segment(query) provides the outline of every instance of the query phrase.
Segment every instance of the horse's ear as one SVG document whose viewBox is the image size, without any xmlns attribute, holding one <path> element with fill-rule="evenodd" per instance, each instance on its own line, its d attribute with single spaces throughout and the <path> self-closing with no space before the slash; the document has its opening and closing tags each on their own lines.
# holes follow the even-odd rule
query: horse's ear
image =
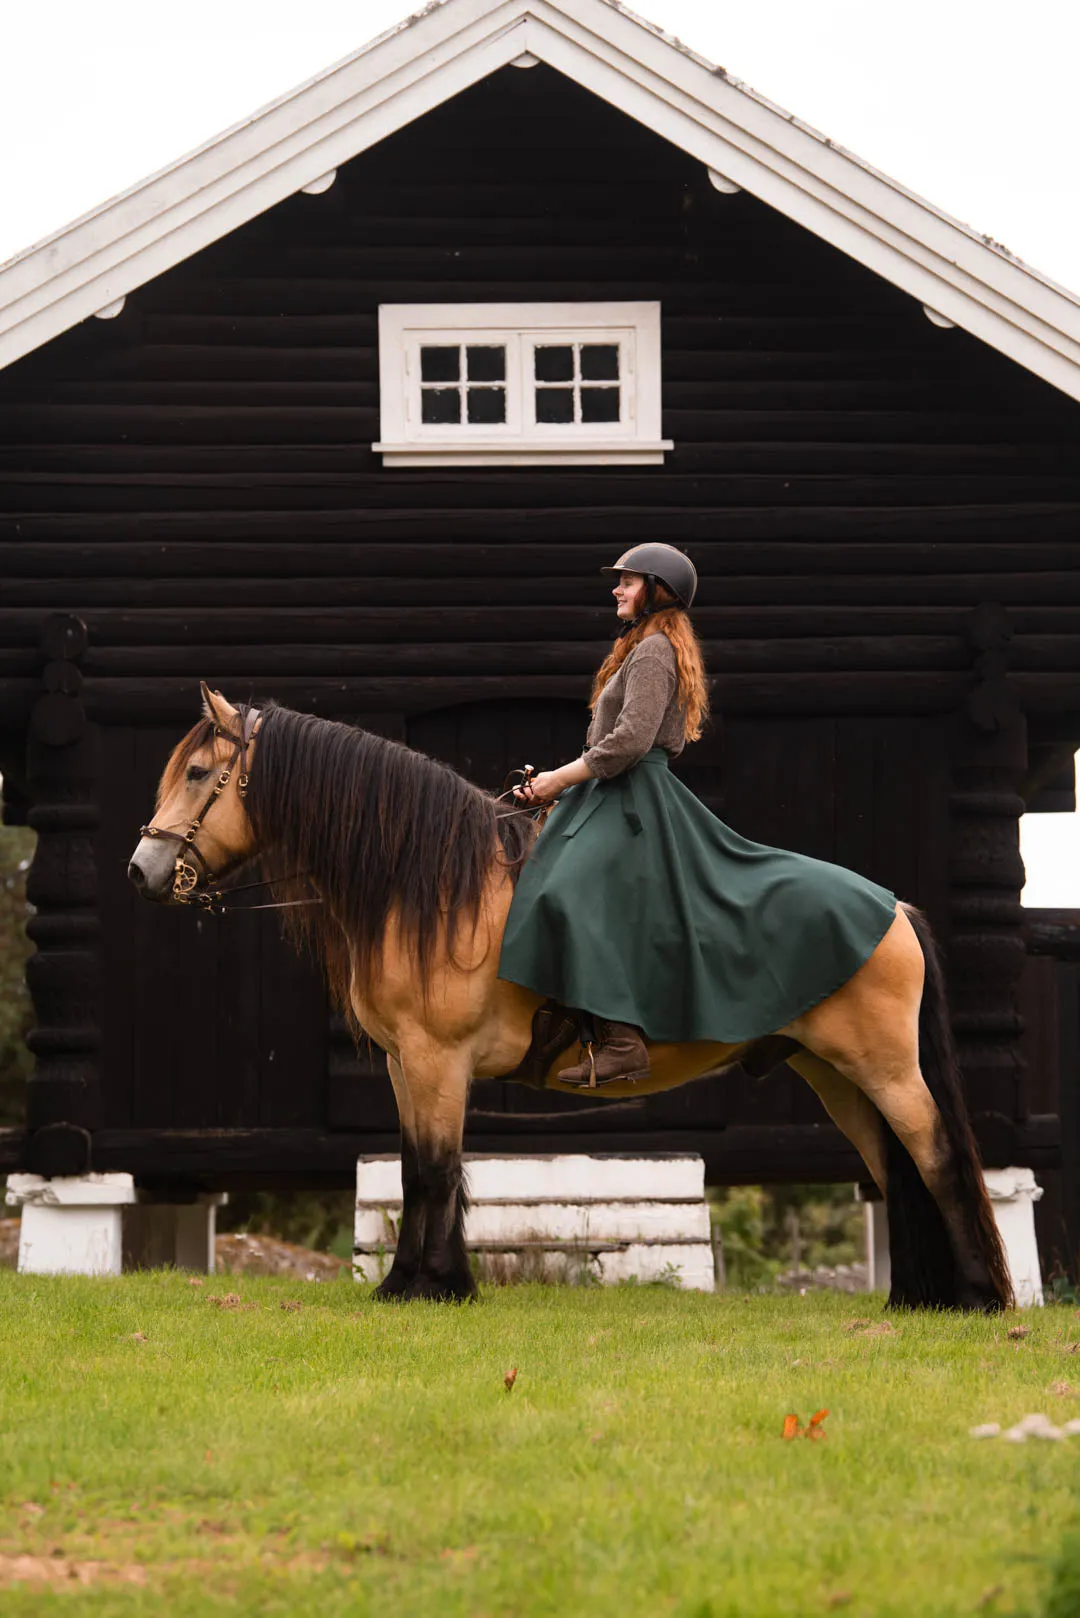
<svg viewBox="0 0 1080 1618">
<path fill-rule="evenodd" d="M 210 690 L 205 681 L 200 681 L 200 689 L 202 697 L 204 714 L 207 719 L 222 729 L 228 729 L 236 716 L 236 710 L 229 705 L 220 692 Z"/>
</svg>

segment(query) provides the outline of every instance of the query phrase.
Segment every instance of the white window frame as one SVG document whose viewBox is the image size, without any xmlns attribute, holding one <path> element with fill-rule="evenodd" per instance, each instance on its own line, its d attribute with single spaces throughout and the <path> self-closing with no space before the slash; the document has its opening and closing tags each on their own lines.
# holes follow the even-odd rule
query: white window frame
<svg viewBox="0 0 1080 1618">
<path fill-rule="evenodd" d="M 581 303 L 393 304 L 379 305 L 381 437 L 373 446 L 386 467 L 662 464 L 674 441 L 661 438 L 661 382 L 660 303 L 638 301 Z M 421 421 L 420 347 L 443 344 L 473 346 L 495 344 L 506 347 L 506 421 L 502 424 L 434 424 Z M 535 420 L 533 349 L 547 344 L 619 346 L 620 420 L 606 423 L 540 423 Z"/>
</svg>

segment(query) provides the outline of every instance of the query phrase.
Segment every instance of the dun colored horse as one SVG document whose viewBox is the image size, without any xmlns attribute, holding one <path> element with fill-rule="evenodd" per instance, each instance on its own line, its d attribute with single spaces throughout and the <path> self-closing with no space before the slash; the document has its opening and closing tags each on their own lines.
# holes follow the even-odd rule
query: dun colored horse
<svg viewBox="0 0 1080 1618">
<path fill-rule="evenodd" d="M 173 751 L 159 785 L 156 812 L 132 856 L 128 875 L 148 900 L 214 902 L 211 886 L 256 857 L 275 893 L 294 941 L 312 948 L 324 966 L 332 993 L 354 1022 L 385 1050 L 401 1124 L 403 1211 L 396 1255 L 378 1297 L 462 1299 L 474 1293 L 463 1229 L 467 1201 L 460 1154 L 471 1080 L 506 1075 L 524 1058 L 540 996 L 497 977 L 500 941 L 518 873 L 536 829 L 440 763 L 368 732 L 278 708 L 236 708 L 203 686 L 204 715 Z M 776 1033 L 798 1043 L 788 1062 L 814 1088 L 835 1123 L 856 1147 L 888 1205 L 894 1305 L 996 1309 L 1011 1304 L 1011 1286 L 961 1093 L 937 948 L 924 915 L 900 901 L 893 922 L 867 961 L 841 987 Z M 653 1043 L 650 1078 L 637 1084 L 613 1083 L 598 1093 L 614 1098 L 663 1091 L 738 1060 L 743 1045 Z M 557 1074 L 578 1056 L 572 1047 L 548 1073 L 549 1088 L 564 1089 Z"/>
</svg>

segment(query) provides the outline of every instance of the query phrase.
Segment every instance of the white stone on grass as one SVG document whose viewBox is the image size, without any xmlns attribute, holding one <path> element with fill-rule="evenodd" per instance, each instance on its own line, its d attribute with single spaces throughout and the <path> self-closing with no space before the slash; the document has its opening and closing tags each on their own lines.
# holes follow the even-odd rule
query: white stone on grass
<svg viewBox="0 0 1080 1618">
<path fill-rule="evenodd" d="M 1028 1438 L 1057 1441 L 1074 1436 L 1080 1436 L 1080 1419 L 1074 1418 L 1058 1427 L 1042 1412 L 1034 1412 L 1026 1415 L 1013 1426 L 1003 1431 L 1000 1424 L 994 1422 L 981 1424 L 969 1429 L 969 1435 L 976 1439 L 988 1439 L 1000 1436 L 1009 1442 L 1018 1443 L 1026 1442 Z"/>
<path fill-rule="evenodd" d="M 1034 1412 L 1024 1416 L 1017 1424 L 1005 1432 L 1003 1436 L 1011 1442 L 1023 1442 L 1029 1437 L 1037 1439 L 1052 1440 L 1061 1440 L 1065 1435 L 1043 1412 Z"/>
</svg>

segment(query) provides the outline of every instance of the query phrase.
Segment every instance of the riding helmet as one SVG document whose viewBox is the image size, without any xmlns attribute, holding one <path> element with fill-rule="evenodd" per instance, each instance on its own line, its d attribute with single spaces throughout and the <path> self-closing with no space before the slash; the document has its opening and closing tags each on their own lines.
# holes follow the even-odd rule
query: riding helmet
<svg viewBox="0 0 1080 1618">
<path fill-rule="evenodd" d="M 669 589 L 683 607 L 690 608 L 697 590 L 697 572 L 689 557 L 668 543 L 650 542 L 634 546 L 620 557 L 615 564 L 600 569 L 604 573 L 616 573 L 626 571 L 642 574 L 651 584 L 659 581 Z"/>
</svg>

